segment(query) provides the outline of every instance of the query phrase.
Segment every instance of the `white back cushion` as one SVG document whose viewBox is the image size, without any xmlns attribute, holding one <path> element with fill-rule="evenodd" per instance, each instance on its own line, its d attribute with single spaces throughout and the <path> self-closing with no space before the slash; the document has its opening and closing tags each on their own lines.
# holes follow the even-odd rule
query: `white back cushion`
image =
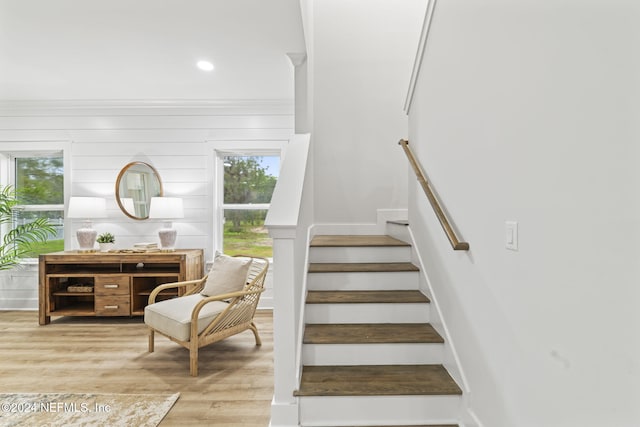
<svg viewBox="0 0 640 427">
<path fill-rule="evenodd" d="M 245 258 L 237 258 L 218 253 L 216 253 L 213 265 L 208 275 L 207 280 L 201 294 L 205 296 L 213 296 L 240 291 L 244 288 L 252 260 Z"/>
</svg>

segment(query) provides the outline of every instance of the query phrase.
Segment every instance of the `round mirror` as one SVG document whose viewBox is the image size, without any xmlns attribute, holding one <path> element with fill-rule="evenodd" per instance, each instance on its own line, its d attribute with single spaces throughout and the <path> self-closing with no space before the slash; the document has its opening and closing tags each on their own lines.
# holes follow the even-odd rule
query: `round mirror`
<svg viewBox="0 0 640 427">
<path fill-rule="evenodd" d="M 150 201 L 152 197 L 162 196 L 162 185 L 159 174 L 151 165 L 143 162 L 131 162 L 124 167 L 120 172 L 117 178 L 115 189 L 116 200 L 120 208 L 124 214 L 131 218 L 140 220 L 148 218 L 149 214 Z"/>
</svg>

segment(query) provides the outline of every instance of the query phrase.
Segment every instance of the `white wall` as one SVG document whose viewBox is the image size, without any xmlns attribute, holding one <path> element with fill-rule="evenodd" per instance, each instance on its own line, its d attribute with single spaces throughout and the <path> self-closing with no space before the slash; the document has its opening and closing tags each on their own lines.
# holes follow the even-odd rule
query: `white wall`
<svg viewBox="0 0 640 427">
<path fill-rule="evenodd" d="M 0 272 L 0 310 L 37 310 L 38 304 L 38 288 L 37 284 L 38 278 L 38 266 L 36 262 L 28 265 L 23 265 L 19 268 Z"/>
<path fill-rule="evenodd" d="M 314 1 L 302 9 L 312 8 L 312 22 L 305 22 L 305 32 L 312 31 L 311 41 L 309 65 L 312 78 L 314 161 L 315 189 L 315 219 L 320 223 L 343 222 L 375 223 L 377 208 L 406 208 L 407 190 L 404 169 L 406 162 L 396 141 L 407 136 L 407 120 L 402 108 L 425 5 L 421 0 L 382 1 L 360 0 L 346 2 L 339 0 Z"/>
<path fill-rule="evenodd" d="M 438 2 L 409 118 L 410 140 L 452 219 L 472 249 L 467 253 L 453 253 L 419 186 L 411 178 L 409 192 L 410 222 L 469 382 L 471 411 L 488 427 L 574 427 L 605 426 L 628 427 L 640 425 L 640 352 L 638 296 L 640 250 L 637 244 L 640 227 L 638 148 L 640 110 L 638 41 L 640 37 L 640 4 L 633 0 L 523 0 L 518 2 L 451 0 Z M 519 221 L 519 251 L 504 249 L 504 221 Z"/>
<path fill-rule="evenodd" d="M 204 248 L 206 261 L 213 258 L 213 183 L 212 147 L 216 141 L 236 142 L 246 147 L 253 144 L 257 147 L 277 141 L 285 143 L 293 135 L 294 122 L 292 102 L 253 101 L 211 102 L 204 101 L 184 102 L 73 102 L 49 102 L 36 102 L 4 103 L 0 105 L 0 150 L 27 142 L 67 141 L 71 148 L 70 169 L 71 193 L 64 196 L 101 196 L 107 198 L 108 218 L 94 221 L 94 226 L 99 232 L 110 231 L 116 236 L 116 247 L 126 248 L 139 241 L 157 241 L 157 230 L 162 222 L 152 220 L 136 221 L 125 216 L 119 209 L 115 199 L 115 182 L 121 168 L 133 160 L 145 161 L 153 165 L 160 174 L 165 195 L 183 197 L 185 207 L 185 218 L 173 223 L 178 232 L 177 248 Z M 0 280 L 0 291 L 15 294 L 18 283 L 12 280 Z M 78 248 L 73 237 L 66 242 L 67 249 Z M 74 231 L 79 222 L 67 221 L 66 225 Z M 269 289 L 263 296 L 265 302 L 272 297 Z M 37 286 L 37 277 L 30 281 L 32 287 Z M 37 308 L 37 298 L 30 305 Z"/>
</svg>

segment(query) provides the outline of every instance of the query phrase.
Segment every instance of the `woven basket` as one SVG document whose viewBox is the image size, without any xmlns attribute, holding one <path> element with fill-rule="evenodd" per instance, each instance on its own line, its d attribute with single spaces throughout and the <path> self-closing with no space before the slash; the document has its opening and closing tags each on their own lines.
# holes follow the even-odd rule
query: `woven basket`
<svg viewBox="0 0 640 427">
<path fill-rule="evenodd" d="M 73 292 L 92 293 L 93 291 L 93 286 L 83 285 L 72 285 L 67 287 L 67 291 L 69 292 Z"/>
</svg>

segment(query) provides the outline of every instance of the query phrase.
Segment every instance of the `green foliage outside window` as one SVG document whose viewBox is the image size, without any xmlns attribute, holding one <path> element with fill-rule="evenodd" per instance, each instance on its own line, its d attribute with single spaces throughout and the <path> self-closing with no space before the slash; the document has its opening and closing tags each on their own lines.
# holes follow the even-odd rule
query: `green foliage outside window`
<svg viewBox="0 0 640 427">
<path fill-rule="evenodd" d="M 271 257 L 273 252 L 272 247 L 272 240 L 268 234 L 268 230 L 263 226 L 267 211 L 265 210 L 240 211 L 236 210 L 225 210 L 224 213 L 226 220 L 224 224 L 223 247 L 223 252 L 230 255 L 243 254 L 267 257 Z M 242 217 L 246 214 L 251 214 L 251 217 L 242 219 L 239 225 L 235 225 L 229 218 L 237 218 Z"/>
<path fill-rule="evenodd" d="M 15 169 L 14 180 L 15 184 L 12 196 L 16 199 L 13 203 L 11 218 L 9 222 L 14 229 L 32 224 L 48 224 L 51 228 L 47 238 L 32 242 L 27 249 L 18 251 L 18 258 L 35 258 L 40 254 L 60 251 L 64 250 L 63 226 L 64 218 L 64 182 L 63 157 L 57 153 L 49 155 L 35 155 L 27 157 L 19 156 L 13 158 Z"/>
<path fill-rule="evenodd" d="M 277 172 L 269 171 L 269 167 L 263 164 L 264 157 L 254 156 L 229 156 L 224 158 L 225 171 L 224 176 L 224 203 L 238 205 L 269 204 L 277 181 Z M 268 257 L 272 256 L 272 243 L 264 224 L 267 211 L 263 209 L 224 209 L 224 219 L 223 252 L 230 254 L 249 254 Z"/>
<path fill-rule="evenodd" d="M 64 205 L 63 182 L 63 161 L 62 157 L 25 157 L 16 159 L 16 188 L 18 192 L 19 203 L 23 205 L 41 204 Z"/>
</svg>

